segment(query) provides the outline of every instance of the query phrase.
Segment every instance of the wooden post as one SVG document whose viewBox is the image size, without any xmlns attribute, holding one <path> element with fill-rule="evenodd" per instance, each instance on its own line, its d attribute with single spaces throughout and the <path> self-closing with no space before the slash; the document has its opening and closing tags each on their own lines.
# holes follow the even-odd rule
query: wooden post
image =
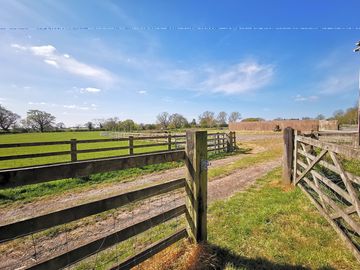
<svg viewBox="0 0 360 270">
<path fill-rule="evenodd" d="M 76 162 L 77 160 L 77 140 L 75 139 L 71 139 L 70 143 L 71 149 L 70 148 L 71 154 L 71 162 Z"/>
<path fill-rule="evenodd" d="M 232 152 L 233 150 L 233 136 L 231 130 L 228 135 L 227 133 L 227 152 Z"/>
<path fill-rule="evenodd" d="M 134 139 L 133 141 L 134 137 L 133 136 L 129 136 L 129 155 L 133 155 L 134 153 L 134 147 L 133 149 L 134 143 Z"/>
<path fill-rule="evenodd" d="M 284 138 L 284 146 L 283 167 L 283 174 L 282 178 L 284 184 L 291 184 L 292 176 L 293 161 L 294 141 L 294 131 L 292 128 L 288 127 L 284 129 L 283 140 Z"/>
<path fill-rule="evenodd" d="M 233 149 L 235 150 L 237 148 L 236 143 L 236 132 L 234 131 L 232 132 L 233 136 Z"/>
<path fill-rule="evenodd" d="M 171 151 L 172 150 L 171 143 L 171 135 L 169 132 L 168 137 L 168 150 Z"/>
<path fill-rule="evenodd" d="M 219 135 L 219 131 L 216 135 L 216 141 L 215 139 L 216 146 L 214 147 L 218 150 L 214 152 L 219 153 L 220 144 Z"/>
<path fill-rule="evenodd" d="M 207 240 L 207 163 L 208 165 L 207 156 L 207 131 L 186 131 L 186 156 L 185 161 L 187 170 L 186 175 L 186 188 L 187 194 L 186 203 L 188 220 L 189 224 L 188 228 L 190 237 L 197 243 Z"/>
</svg>

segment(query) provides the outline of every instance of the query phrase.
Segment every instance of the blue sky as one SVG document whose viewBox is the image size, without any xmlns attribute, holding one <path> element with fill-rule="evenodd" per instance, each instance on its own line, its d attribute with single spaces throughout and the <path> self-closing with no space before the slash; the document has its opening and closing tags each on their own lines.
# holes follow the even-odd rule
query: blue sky
<svg viewBox="0 0 360 270">
<path fill-rule="evenodd" d="M 93 119 L 117 116 L 121 119 L 131 118 L 138 122 L 154 122 L 157 114 L 164 111 L 181 113 L 190 120 L 206 110 L 215 111 L 239 111 L 243 117 L 260 117 L 271 119 L 278 117 L 293 118 L 307 116 L 314 117 L 321 113 L 329 116 L 337 109 L 346 108 L 355 104 L 358 96 L 358 71 L 360 67 L 360 54 L 353 53 L 354 43 L 360 39 L 359 1 L 291 0 L 203 1 L 30 1 L 0 0 L 0 103 L 24 117 L 28 109 L 38 109 L 50 112 L 67 125 L 81 124 Z M 45 30 L 40 27 L 61 27 L 61 29 Z"/>
</svg>

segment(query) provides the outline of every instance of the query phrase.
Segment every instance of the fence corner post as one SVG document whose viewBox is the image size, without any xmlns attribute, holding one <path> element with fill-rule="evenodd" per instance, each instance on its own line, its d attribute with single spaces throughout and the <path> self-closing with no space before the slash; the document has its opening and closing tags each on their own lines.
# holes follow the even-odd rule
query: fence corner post
<svg viewBox="0 0 360 270">
<path fill-rule="evenodd" d="M 70 146 L 71 150 L 70 148 L 71 154 L 71 162 L 76 162 L 77 160 L 77 140 L 75 139 L 71 139 L 70 142 Z"/>
<path fill-rule="evenodd" d="M 186 200 L 188 227 L 189 234 L 193 241 L 197 243 L 207 241 L 207 167 L 208 163 L 207 158 L 207 131 L 193 131 L 191 130 L 186 132 L 186 156 L 185 160 L 186 166 L 186 190 L 187 196 Z"/>
<path fill-rule="evenodd" d="M 294 129 L 288 127 L 284 129 L 283 137 L 284 143 L 283 168 L 282 180 L 284 184 L 290 185 L 292 180 L 292 173 L 294 158 L 293 160 L 294 154 L 293 155 L 294 147 L 294 137 L 295 139 L 294 133 Z"/>
</svg>

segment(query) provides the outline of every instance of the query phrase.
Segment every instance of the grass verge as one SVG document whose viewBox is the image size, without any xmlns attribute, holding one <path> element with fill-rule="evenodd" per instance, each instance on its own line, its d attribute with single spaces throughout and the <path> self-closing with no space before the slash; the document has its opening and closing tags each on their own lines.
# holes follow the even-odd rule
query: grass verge
<svg viewBox="0 0 360 270">
<path fill-rule="evenodd" d="M 360 269 L 358 262 L 346 248 L 332 228 L 311 203 L 299 189 L 285 188 L 280 184 L 281 172 L 279 168 L 272 171 L 257 181 L 255 185 L 245 192 L 239 193 L 227 200 L 217 202 L 209 206 L 208 219 L 209 245 L 204 246 L 194 245 L 190 248 L 186 246 L 182 252 L 190 255 L 181 257 L 182 263 L 170 261 L 166 267 L 155 267 L 156 261 L 160 261 L 161 253 L 154 257 L 154 265 L 150 260 L 144 264 L 145 268 L 141 265 L 137 269 L 238 269 L 248 270 L 273 269 L 277 270 L 294 269 Z M 168 249 L 175 249 L 180 247 L 173 246 Z M 178 265 L 187 265 L 187 268 L 182 267 Z"/>
</svg>

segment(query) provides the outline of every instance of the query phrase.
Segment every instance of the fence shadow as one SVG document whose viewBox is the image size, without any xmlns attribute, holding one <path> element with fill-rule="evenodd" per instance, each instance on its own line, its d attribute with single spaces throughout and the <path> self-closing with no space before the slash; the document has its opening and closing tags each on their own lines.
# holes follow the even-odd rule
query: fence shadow
<svg viewBox="0 0 360 270">
<path fill-rule="evenodd" d="M 221 270 L 230 267 L 230 269 L 255 270 L 311 270 L 311 268 L 297 265 L 275 263 L 264 258 L 256 257 L 258 258 L 253 258 L 241 256 L 236 254 L 230 250 L 225 248 L 219 247 L 215 245 L 208 244 L 204 246 L 205 252 L 204 250 L 205 255 L 201 263 L 205 267 L 201 269 L 216 269 Z M 316 268 L 319 270 L 335 270 L 335 268 L 326 266 L 324 267 Z"/>
</svg>

